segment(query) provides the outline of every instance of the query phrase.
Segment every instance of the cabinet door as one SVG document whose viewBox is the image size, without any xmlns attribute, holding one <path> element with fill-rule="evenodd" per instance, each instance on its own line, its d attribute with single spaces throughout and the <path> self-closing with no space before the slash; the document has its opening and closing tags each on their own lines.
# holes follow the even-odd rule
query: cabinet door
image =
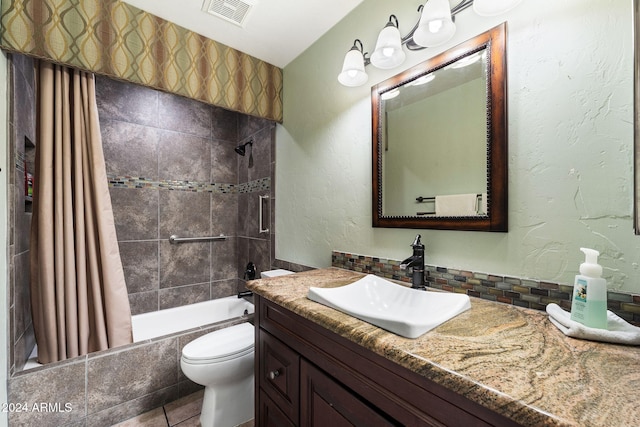
<svg viewBox="0 0 640 427">
<path fill-rule="evenodd" d="M 259 386 L 294 424 L 298 422 L 299 396 L 299 364 L 300 356 L 280 341 L 264 331 L 260 329 L 259 357 Z"/>
<path fill-rule="evenodd" d="M 300 364 L 301 390 L 300 409 L 301 427 L 326 427 L 369 426 L 390 426 L 401 425 L 393 422 L 336 382 L 322 371 L 302 358 Z"/>
</svg>

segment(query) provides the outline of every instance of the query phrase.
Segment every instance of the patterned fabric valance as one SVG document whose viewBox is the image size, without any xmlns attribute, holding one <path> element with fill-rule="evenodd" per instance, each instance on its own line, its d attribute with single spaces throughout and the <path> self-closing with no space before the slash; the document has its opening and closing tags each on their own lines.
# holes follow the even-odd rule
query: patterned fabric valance
<svg viewBox="0 0 640 427">
<path fill-rule="evenodd" d="M 0 47 L 40 58 L 185 96 L 231 110 L 276 121 L 282 123 L 282 69 L 197 34 L 118 0 L 1 0 L 1 15 Z"/>
</svg>

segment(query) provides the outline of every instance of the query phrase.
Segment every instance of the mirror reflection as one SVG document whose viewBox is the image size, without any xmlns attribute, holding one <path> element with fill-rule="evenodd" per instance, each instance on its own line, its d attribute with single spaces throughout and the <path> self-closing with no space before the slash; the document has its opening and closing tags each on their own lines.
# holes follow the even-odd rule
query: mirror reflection
<svg viewBox="0 0 640 427">
<path fill-rule="evenodd" d="M 393 77 L 372 88 L 373 227 L 430 228 L 484 231 L 507 231 L 507 152 L 505 23 L 498 26 Z"/>
<path fill-rule="evenodd" d="M 412 81 L 381 95 L 381 109 L 384 113 L 382 138 L 384 149 L 382 156 L 383 216 L 470 216 L 487 214 L 487 123 L 486 116 L 487 94 L 487 55 L 486 48 L 476 52 L 471 52 L 446 67 L 428 73 Z"/>
</svg>

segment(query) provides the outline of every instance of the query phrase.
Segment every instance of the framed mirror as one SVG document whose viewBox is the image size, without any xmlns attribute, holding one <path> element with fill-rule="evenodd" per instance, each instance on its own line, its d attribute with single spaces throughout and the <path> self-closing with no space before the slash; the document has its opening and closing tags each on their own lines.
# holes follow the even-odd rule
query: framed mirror
<svg viewBox="0 0 640 427">
<path fill-rule="evenodd" d="M 507 115 L 506 22 L 496 27 L 372 87 L 372 153 L 373 227 L 384 227 L 507 232 L 508 166 Z"/>
</svg>

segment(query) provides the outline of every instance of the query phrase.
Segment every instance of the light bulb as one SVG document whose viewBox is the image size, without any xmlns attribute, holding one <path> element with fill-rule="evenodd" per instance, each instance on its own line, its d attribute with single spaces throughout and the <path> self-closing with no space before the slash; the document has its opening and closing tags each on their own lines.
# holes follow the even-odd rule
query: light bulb
<svg viewBox="0 0 640 427">
<path fill-rule="evenodd" d="M 443 25 L 443 20 L 441 19 L 437 19 L 439 20 L 433 20 L 428 22 L 428 28 L 430 32 L 434 34 L 438 32 L 442 29 Z"/>
</svg>

